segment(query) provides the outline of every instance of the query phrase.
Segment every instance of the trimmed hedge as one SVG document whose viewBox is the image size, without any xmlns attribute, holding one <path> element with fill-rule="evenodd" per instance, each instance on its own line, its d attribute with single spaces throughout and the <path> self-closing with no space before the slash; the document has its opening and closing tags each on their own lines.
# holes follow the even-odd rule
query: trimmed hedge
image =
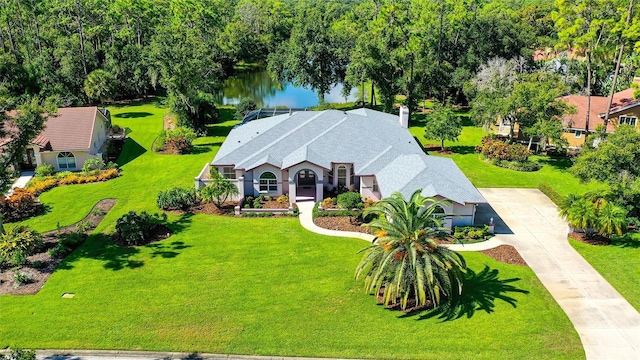
<svg viewBox="0 0 640 360">
<path fill-rule="evenodd" d="M 563 199 L 563 197 L 559 194 L 549 185 L 545 183 L 541 183 L 538 188 L 541 192 L 542 192 L 553 202 L 558 206 L 561 206 Z"/>
<path fill-rule="evenodd" d="M 313 218 L 322 217 L 348 216 L 358 217 L 362 215 L 362 210 L 337 210 L 333 211 L 319 210 L 319 203 L 316 203 L 313 210 L 312 214 Z"/>
<path fill-rule="evenodd" d="M 532 172 L 537 171 L 541 168 L 539 164 L 535 162 L 529 161 L 528 160 L 520 162 L 521 161 L 511 161 L 507 160 L 491 159 L 491 163 L 499 167 L 505 168 L 516 171 L 527 172 Z"/>
</svg>

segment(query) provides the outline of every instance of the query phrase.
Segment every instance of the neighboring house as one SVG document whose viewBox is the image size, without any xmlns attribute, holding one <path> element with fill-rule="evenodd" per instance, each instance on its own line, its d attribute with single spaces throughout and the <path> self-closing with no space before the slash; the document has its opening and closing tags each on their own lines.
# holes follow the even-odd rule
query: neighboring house
<svg viewBox="0 0 640 360">
<path fill-rule="evenodd" d="M 588 97 L 584 95 L 569 95 L 559 99 L 575 107 L 577 111 L 575 114 L 566 115 L 563 120 L 563 124 L 565 129 L 563 136 L 568 142 L 570 148 L 579 148 L 584 145 L 586 128 L 587 102 Z M 620 124 L 628 124 L 636 127 L 640 113 L 640 100 L 632 98 L 635 90 L 631 88 L 614 94 L 613 102 L 610 111 L 609 122 L 608 120 L 606 131 L 610 133 L 615 131 L 616 126 Z M 604 121 L 609 100 L 609 96 L 591 96 L 591 103 L 589 121 L 589 132 L 593 133 L 598 125 L 604 125 Z"/>
<path fill-rule="evenodd" d="M 564 129 L 563 138 L 567 140 L 568 146 L 573 149 L 581 148 L 584 144 L 585 139 L 587 106 L 588 97 L 584 95 L 571 94 L 557 99 L 575 107 L 577 113 L 565 115 L 562 120 Z M 640 114 L 640 99 L 634 99 L 633 96 L 635 89 L 631 88 L 620 92 L 615 93 L 606 130 L 609 134 L 613 132 L 618 124 L 630 124 L 636 128 Z M 598 125 L 604 125 L 604 120 L 609 100 L 609 96 L 591 96 L 591 103 L 589 121 L 589 133 L 593 133 Z M 496 134 L 503 136 L 508 136 L 510 131 L 510 123 L 509 119 L 498 119 L 496 126 Z M 514 137 L 518 142 L 528 142 L 529 139 L 520 132 L 518 124 L 515 122 L 513 131 Z M 532 143 L 537 144 L 536 138 Z"/>
<path fill-rule="evenodd" d="M 332 110 L 299 112 L 251 121 L 236 127 L 231 131 L 211 163 L 206 165 L 195 181 L 196 188 L 206 184 L 210 167 L 214 167 L 239 188 L 239 198 L 264 194 L 275 196 L 288 193 L 291 203 L 306 200 L 321 201 L 325 189 L 343 188 L 359 191 L 363 197 L 379 200 L 397 190 L 407 198 L 416 190 L 422 188 L 422 195 L 451 200 L 451 205 L 441 209 L 443 213 L 459 215 L 447 220 L 447 226 L 473 224 L 476 204 L 487 202 L 451 159 L 426 155 L 408 130 L 408 111 L 405 107 L 399 116 L 392 115 L 368 109 L 345 111 Z"/>
<path fill-rule="evenodd" d="M 26 147 L 23 163 L 19 164 L 22 169 L 32 169 L 45 163 L 53 165 L 57 171 L 69 171 L 80 170 L 87 159 L 94 157 L 101 157 L 106 147 L 107 134 L 110 124 L 110 116 L 108 111 L 92 107 L 79 107 L 77 108 L 59 108 L 56 114 L 49 117 L 45 123 L 45 129 Z"/>
</svg>

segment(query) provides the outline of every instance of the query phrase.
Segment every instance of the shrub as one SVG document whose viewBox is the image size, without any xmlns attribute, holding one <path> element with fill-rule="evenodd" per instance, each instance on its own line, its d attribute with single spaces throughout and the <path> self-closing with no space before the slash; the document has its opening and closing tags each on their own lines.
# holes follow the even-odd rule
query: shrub
<svg viewBox="0 0 640 360">
<path fill-rule="evenodd" d="M 164 210 L 186 210 L 193 205 L 196 201 L 196 193 L 194 188 L 185 189 L 185 188 L 176 187 L 169 190 L 164 191 L 160 191 L 157 196 L 157 203 L 158 207 Z"/>
<path fill-rule="evenodd" d="M 185 154 L 190 152 L 191 148 L 193 142 L 197 137 L 196 133 L 192 130 L 186 127 L 179 126 L 174 129 L 166 132 L 166 136 L 165 145 L 170 148 L 174 149 L 181 154 Z"/>
<path fill-rule="evenodd" d="M 12 257 L 12 265 L 17 267 L 21 267 L 25 265 L 27 262 L 27 256 L 25 252 L 20 250 L 18 250 L 13 252 Z"/>
<path fill-rule="evenodd" d="M 91 222 L 87 221 L 81 221 L 77 223 L 75 229 L 78 232 L 83 233 L 87 231 L 92 229 L 93 226 Z"/>
<path fill-rule="evenodd" d="M 166 221 L 166 213 L 161 216 L 155 214 L 151 215 L 144 211 L 137 213 L 134 211 L 130 211 L 118 219 L 116 223 L 116 236 L 125 246 L 134 246 L 146 244 L 151 241 L 151 236 L 156 228 L 164 221 Z"/>
<path fill-rule="evenodd" d="M 66 178 L 67 177 L 74 174 L 70 171 L 62 171 L 64 172 L 59 172 L 55 174 L 55 177 L 58 179 Z"/>
<path fill-rule="evenodd" d="M 43 267 L 44 263 L 42 261 L 38 260 L 31 262 L 31 267 L 35 269 L 39 269 Z"/>
<path fill-rule="evenodd" d="M 540 165 L 537 163 L 528 160 L 520 162 L 521 161 L 512 161 L 495 159 L 491 159 L 491 163 L 497 166 L 505 168 L 516 171 L 528 172 L 532 172 L 540 169 Z"/>
<path fill-rule="evenodd" d="M 479 226 L 458 226 L 454 227 L 454 238 L 459 239 L 470 239 L 474 240 L 481 239 L 485 239 L 491 236 L 491 232 L 489 226 L 485 225 Z"/>
<path fill-rule="evenodd" d="M 35 176 L 38 177 L 44 177 L 53 175 L 55 173 L 55 169 L 53 165 L 46 163 L 39 166 L 35 169 Z"/>
<path fill-rule="evenodd" d="M 49 251 L 49 253 L 52 257 L 59 258 L 63 258 L 70 254 L 76 248 L 86 239 L 86 235 L 82 233 L 78 232 L 73 232 L 60 235 L 59 239 L 54 248 Z"/>
<path fill-rule="evenodd" d="M 563 202 L 563 197 L 559 194 L 549 185 L 545 183 L 541 183 L 538 188 L 541 192 L 545 194 L 552 202 L 558 206 L 560 206 Z"/>
<path fill-rule="evenodd" d="M 236 106 L 236 110 L 235 117 L 238 120 L 243 120 L 246 115 L 250 112 L 257 109 L 257 105 L 255 101 L 251 98 L 245 97 L 246 98 L 242 98 Z"/>
<path fill-rule="evenodd" d="M 330 197 L 326 197 L 322 202 L 322 208 L 329 208 L 333 207 L 334 203 L 334 199 Z"/>
<path fill-rule="evenodd" d="M 13 349 L 9 355 L 8 356 L 2 355 L 0 353 L 0 360 L 36 360 L 36 354 L 34 350 Z"/>
<path fill-rule="evenodd" d="M 24 272 L 16 272 L 14 275 L 14 281 L 16 285 L 15 287 L 26 284 L 31 283 L 33 280 L 31 274 Z"/>
<path fill-rule="evenodd" d="M 104 170 L 106 167 L 106 165 L 102 159 L 98 157 L 93 157 L 86 160 L 82 168 L 83 173 L 87 173 L 93 170 Z"/>
<path fill-rule="evenodd" d="M 29 189 L 15 188 L 12 195 L 8 197 L 2 197 L 0 200 L 0 212 L 2 215 L 5 222 L 13 222 L 21 220 L 40 214 L 44 210 L 41 204 L 36 199 L 33 192 Z"/>
<path fill-rule="evenodd" d="M 503 141 L 495 139 L 493 136 L 485 136 L 482 140 L 480 146 L 476 147 L 476 150 L 480 152 L 489 159 L 494 159 L 512 161 L 517 161 L 521 162 L 526 161 L 531 154 L 529 150 L 524 145 L 518 144 L 508 144 Z"/>
<path fill-rule="evenodd" d="M 21 225 L 10 228 L 5 234 L 0 234 L 0 256 L 13 259 L 15 253 L 19 252 L 23 253 L 25 257 L 34 253 L 41 249 L 44 243 L 41 235 L 37 231 L 33 230 L 27 226 Z"/>
<path fill-rule="evenodd" d="M 9 258 L 5 256 L 0 254 L 0 271 L 9 267 L 11 262 L 10 262 Z"/>
<path fill-rule="evenodd" d="M 275 200 L 279 203 L 283 203 L 281 204 L 288 203 L 289 203 L 289 197 L 286 195 L 281 195 Z"/>
<path fill-rule="evenodd" d="M 166 136 L 166 130 L 162 130 L 158 135 L 153 144 L 153 151 L 157 152 L 163 150 L 164 147 L 166 143 L 167 134 Z"/>
<path fill-rule="evenodd" d="M 362 199 L 360 194 L 356 192 L 348 192 L 338 195 L 337 201 L 339 208 L 349 209 L 353 209 L 357 208 L 359 209 L 363 207 Z"/>
<path fill-rule="evenodd" d="M 44 192 L 49 190 L 54 187 L 58 186 L 58 180 L 55 178 L 44 178 L 42 179 L 34 179 L 28 184 L 27 189 L 32 192 L 36 196 L 37 196 Z"/>
<path fill-rule="evenodd" d="M 104 181 L 112 179 L 117 177 L 121 174 L 117 168 L 109 168 L 101 172 L 97 177 L 97 181 Z"/>
</svg>

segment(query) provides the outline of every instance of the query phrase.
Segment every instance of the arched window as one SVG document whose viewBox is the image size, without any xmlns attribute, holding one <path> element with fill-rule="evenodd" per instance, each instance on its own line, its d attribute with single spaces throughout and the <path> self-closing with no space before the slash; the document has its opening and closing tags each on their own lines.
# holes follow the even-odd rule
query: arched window
<svg viewBox="0 0 640 360">
<path fill-rule="evenodd" d="M 337 175 L 337 186 L 341 186 L 346 187 L 346 173 L 347 171 L 346 166 L 342 165 L 340 165 L 338 166 Z"/>
<path fill-rule="evenodd" d="M 76 169 L 76 165 L 75 156 L 70 152 L 60 152 L 57 156 L 58 165 L 59 169 L 68 169 L 66 170 Z"/>
<path fill-rule="evenodd" d="M 432 215 L 433 217 L 442 218 L 446 215 L 446 212 L 443 206 L 437 205 L 432 213 Z"/>
<path fill-rule="evenodd" d="M 259 184 L 259 191 L 266 191 L 270 192 L 277 191 L 277 179 L 275 174 L 271 172 L 265 172 L 260 175 Z"/>
</svg>

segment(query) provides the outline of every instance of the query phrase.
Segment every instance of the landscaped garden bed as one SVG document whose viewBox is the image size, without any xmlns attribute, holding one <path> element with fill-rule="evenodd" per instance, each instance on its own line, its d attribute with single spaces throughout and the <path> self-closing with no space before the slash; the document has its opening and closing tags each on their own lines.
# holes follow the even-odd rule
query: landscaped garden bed
<svg viewBox="0 0 640 360">
<path fill-rule="evenodd" d="M 480 251 L 482 253 L 496 260 L 504 263 L 522 266 L 529 266 L 513 246 L 509 245 L 501 245 L 491 249 Z"/>
<path fill-rule="evenodd" d="M 286 195 L 282 195 L 276 198 L 272 196 L 262 194 L 257 197 L 247 196 L 244 200 L 240 205 L 243 211 L 253 209 L 289 209 L 290 206 L 289 201 L 289 197 Z"/>
<path fill-rule="evenodd" d="M 27 256 L 23 265 L 17 265 L 15 259 L 7 259 L 12 264 L 5 264 L 4 268 L 0 265 L 0 294 L 24 295 L 37 293 L 62 261 L 70 253 L 86 239 L 87 235 L 93 231 L 116 203 L 116 199 L 105 199 L 98 202 L 84 219 L 78 223 L 41 234 L 33 234 L 42 238 L 42 242 L 32 254 Z"/>
<path fill-rule="evenodd" d="M 186 154 L 191 153 L 193 142 L 197 137 L 197 134 L 189 128 L 179 126 L 169 130 L 161 130 L 152 147 L 155 153 L 175 155 Z"/>
<path fill-rule="evenodd" d="M 481 145 L 476 146 L 476 151 L 480 153 L 493 165 L 516 171 L 527 172 L 531 172 L 540 170 L 540 164 L 529 160 L 531 153 L 523 144 L 511 144 L 499 139 L 494 135 L 487 135 L 481 139 Z"/>
<path fill-rule="evenodd" d="M 323 217 L 318 217 L 314 218 L 314 223 L 318 226 L 326 229 L 342 231 L 359 232 L 363 233 L 372 234 L 371 229 L 367 227 L 363 227 L 362 224 L 364 223 L 361 216 L 327 216 Z"/>
</svg>

